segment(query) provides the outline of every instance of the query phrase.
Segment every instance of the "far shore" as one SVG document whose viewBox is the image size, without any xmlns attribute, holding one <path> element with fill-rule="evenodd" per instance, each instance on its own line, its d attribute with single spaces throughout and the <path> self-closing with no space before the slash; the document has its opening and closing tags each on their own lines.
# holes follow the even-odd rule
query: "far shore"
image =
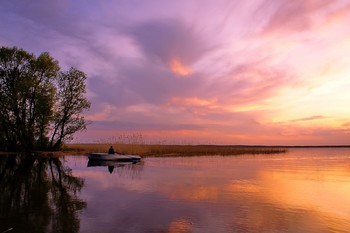
<svg viewBox="0 0 350 233">
<path fill-rule="evenodd" d="M 289 149 L 296 148 L 350 148 L 350 145 L 330 145 L 308 146 L 274 146 L 252 145 L 254 146 L 246 145 L 174 145 L 152 144 L 121 144 L 117 143 L 107 144 L 91 144 L 88 143 L 84 144 L 67 144 L 59 151 L 49 152 L 51 151 L 36 151 L 32 153 L 47 156 L 84 155 L 99 152 L 107 152 L 109 147 L 111 146 L 115 149 L 116 153 L 123 154 L 128 154 L 139 155 L 143 157 L 174 157 L 179 156 L 183 157 L 198 156 L 218 156 L 233 155 L 256 154 L 275 154 L 286 153 Z M 0 152 L 0 154 L 15 154 L 19 152 Z"/>
<path fill-rule="evenodd" d="M 269 154 L 284 153 L 288 150 L 284 147 L 256 146 L 230 145 L 170 145 L 148 144 L 125 144 L 113 143 L 111 144 L 67 144 L 59 151 L 52 152 L 40 151 L 32 152 L 35 154 L 50 156 L 79 155 L 87 155 L 91 153 L 102 152 L 107 152 L 110 146 L 114 148 L 116 153 L 123 154 L 128 154 L 139 155 L 143 157 L 174 157 L 179 156 L 186 157 L 190 156 L 219 155 L 232 155 L 255 154 Z M 12 154 L 15 152 L 0 152 L 0 154 Z"/>
<path fill-rule="evenodd" d="M 88 154 L 94 152 L 106 152 L 111 145 L 115 149 L 116 153 L 125 154 L 130 154 L 139 155 L 143 157 L 171 157 L 180 156 L 187 157 L 192 156 L 215 155 L 231 155 L 254 154 L 270 154 L 283 153 L 287 152 L 287 149 L 282 147 L 249 146 L 225 145 L 174 145 L 152 144 L 116 144 L 69 144 L 65 145 L 65 150 L 72 152 Z"/>
</svg>

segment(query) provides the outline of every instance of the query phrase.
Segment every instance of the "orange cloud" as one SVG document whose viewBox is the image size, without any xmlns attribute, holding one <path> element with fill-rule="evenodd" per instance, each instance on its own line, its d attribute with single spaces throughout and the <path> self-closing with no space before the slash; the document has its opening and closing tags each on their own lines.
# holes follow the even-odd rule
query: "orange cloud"
<svg viewBox="0 0 350 233">
<path fill-rule="evenodd" d="M 174 73 L 181 76 L 187 76 L 193 73 L 190 67 L 188 67 L 184 64 L 183 64 L 181 60 L 177 58 L 173 58 L 170 62 L 170 68 L 172 71 Z"/>
<path fill-rule="evenodd" d="M 215 108 L 217 107 L 216 102 L 216 100 L 212 100 L 204 99 L 196 97 L 189 98 L 173 97 L 170 103 L 173 105 L 189 107 L 202 107 Z"/>
<path fill-rule="evenodd" d="M 222 106 L 218 105 L 216 98 L 210 99 L 201 98 L 195 97 L 186 98 L 178 97 L 173 97 L 167 104 L 167 106 L 174 107 L 183 110 L 189 111 L 196 115 L 205 115 L 209 113 L 214 111 L 218 111 L 222 110 Z"/>
</svg>

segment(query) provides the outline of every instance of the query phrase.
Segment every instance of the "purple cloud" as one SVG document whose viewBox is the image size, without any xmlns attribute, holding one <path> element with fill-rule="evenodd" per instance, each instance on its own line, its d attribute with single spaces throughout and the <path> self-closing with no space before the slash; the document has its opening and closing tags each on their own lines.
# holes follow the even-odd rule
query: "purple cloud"
<svg viewBox="0 0 350 233">
<path fill-rule="evenodd" d="M 127 31 L 144 53 L 148 59 L 155 61 L 159 60 L 167 64 L 172 58 L 177 57 L 186 63 L 190 64 L 196 61 L 208 51 L 208 49 L 203 40 L 198 34 L 194 28 L 189 26 L 179 20 L 163 18 L 139 24 L 132 27 Z"/>
</svg>

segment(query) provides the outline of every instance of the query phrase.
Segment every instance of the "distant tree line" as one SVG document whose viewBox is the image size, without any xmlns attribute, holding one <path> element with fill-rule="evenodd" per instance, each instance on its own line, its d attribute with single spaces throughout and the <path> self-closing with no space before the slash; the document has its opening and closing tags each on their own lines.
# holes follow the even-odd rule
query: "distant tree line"
<svg viewBox="0 0 350 233">
<path fill-rule="evenodd" d="M 90 108 L 90 102 L 85 98 L 86 90 L 85 80 L 88 77 L 81 71 L 71 67 L 68 71 L 62 71 L 57 61 L 53 58 L 47 52 L 41 53 L 38 57 L 22 49 L 15 47 L 0 47 L 0 150 L 13 151 L 54 150 L 59 150 L 64 142 L 71 140 L 76 132 L 86 128 L 86 122 L 81 113 Z"/>
</svg>

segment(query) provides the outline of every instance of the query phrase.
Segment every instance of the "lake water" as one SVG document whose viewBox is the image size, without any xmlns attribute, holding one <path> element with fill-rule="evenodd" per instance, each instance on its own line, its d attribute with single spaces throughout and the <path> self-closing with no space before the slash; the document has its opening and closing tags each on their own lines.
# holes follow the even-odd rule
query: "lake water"
<svg viewBox="0 0 350 233">
<path fill-rule="evenodd" d="M 6 232 L 134 232 L 138 233 L 179 232 L 217 233 L 240 232 L 350 232 L 350 148 L 330 148 L 328 149 L 290 149 L 288 153 L 271 155 L 216 156 L 167 158 L 145 158 L 142 162 L 135 164 L 109 164 L 110 166 L 88 166 L 88 159 L 84 156 L 67 156 L 62 159 L 36 159 L 20 158 L 11 163 L 10 157 L 2 156 L 0 160 L 0 233 Z"/>
</svg>

